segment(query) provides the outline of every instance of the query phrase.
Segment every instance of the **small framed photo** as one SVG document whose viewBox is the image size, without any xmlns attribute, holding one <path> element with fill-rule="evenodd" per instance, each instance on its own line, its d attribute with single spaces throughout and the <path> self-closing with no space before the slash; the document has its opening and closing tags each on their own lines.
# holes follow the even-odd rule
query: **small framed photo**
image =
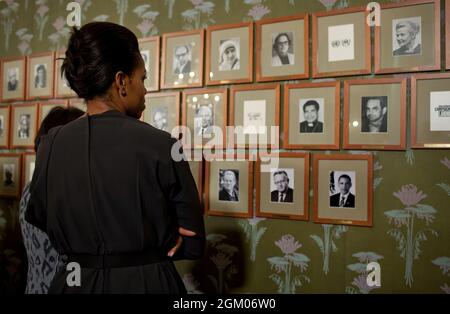
<svg viewBox="0 0 450 314">
<path fill-rule="evenodd" d="M 35 167 L 36 157 L 35 153 L 28 153 L 28 152 L 23 154 L 23 158 L 22 159 L 23 163 L 22 168 L 23 169 L 22 174 L 22 178 L 23 186 L 30 183 L 32 179 Z"/>
<path fill-rule="evenodd" d="M 79 109 L 85 112 L 87 111 L 87 105 L 84 99 L 78 98 L 71 98 L 70 100 L 69 98 L 68 106 L 70 107 L 74 107 Z"/>
<path fill-rule="evenodd" d="M 158 91 L 159 90 L 160 60 L 160 36 L 155 36 L 151 37 L 139 39 L 140 52 L 144 62 L 147 75 L 147 79 L 145 80 L 144 84 L 148 92 Z"/>
<path fill-rule="evenodd" d="M 161 80 L 161 88 L 165 89 L 170 88 L 203 87 L 203 62 L 204 40 L 204 29 L 197 30 L 164 34 L 163 39 L 162 73 Z"/>
<path fill-rule="evenodd" d="M 155 93 L 147 94 L 145 98 L 146 102 L 146 107 L 142 115 L 141 120 L 151 125 L 156 128 L 170 133 L 179 125 L 180 103 L 180 92 L 169 92 L 165 93 Z"/>
<path fill-rule="evenodd" d="M 256 44 L 257 48 L 256 57 L 256 80 L 260 82 L 282 80 L 291 80 L 309 78 L 309 23 L 307 13 L 295 16 L 261 20 L 256 23 Z"/>
<path fill-rule="evenodd" d="M 262 217 L 299 220 L 309 220 L 309 154 L 301 153 L 279 153 L 273 156 L 267 155 L 261 155 L 256 164 L 256 216 Z"/>
<path fill-rule="evenodd" d="M 249 85 L 232 87 L 230 93 L 230 126 L 234 126 L 234 134 L 227 137 L 230 147 L 247 148 L 266 147 L 277 148 L 279 145 L 279 126 L 280 84 L 270 84 L 268 85 Z"/>
<path fill-rule="evenodd" d="M 66 100 L 51 100 L 47 101 L 43 101 L 39 103 L 38 118 L 38 125 L 40 126 L 42 122 L 49 112 L 55 107 L 64 107 L 64 108 L 68 107 L 68 101 Z"/>
<path fill-rule="evenodd" d="M 193 160 L 188 162 L 193 177 L 199 194 L 200 201 L 202 202 L 202 195 L 203 191 L 202 190 L 203 180 L 202 175 L 203 177 L 203 161 L 195 161 Z"/>
<path fill-rule="evenodd" d="M 21 57 L 17 58 L 9 58 L 1 60 L 1 76 L 0 81 L 1 91 L 0 100 L 4 102 L 19 101 L 25 100 L 26 76 L 26 57 Z"/>
<path fill-rule="evenodd" d="M 0 105 L 0 149 L 5 149 L 9 148 L 10 134 L 10 115 L 11 109 L 9 105 L 4 106 L 3 104 L 1 107 Z"/>
<path fill-rule="evenodd" d="M 211 89 L 191 90 L 183 92 L 183 100 L 182 117 L 183 125 L 187 127 L 190 131 L 190 137 L 184 138 L 188 141 L 183 145 L 186 149 L 192 148 L 213 147 L 217 149 L 223 149 L 226 145 L 227 108 L 228 103 L 227 92 L 227 88 L 221 89 Z"/>
<path fill-rule="evenodd" d="M 236 24 L 211 26 L 207 28 L 206 70 L 206 85 L 215 85 L 237 83 L 249 83 L 253 81 L 253 22 L 245 22 Z"/>
<path fill-rule="evenodd" d="M 440 70 L 440 0 L 415 0 L 413 1 L 406 1 L 399 3 L 381 5 L 380 25 L 375 27 L 375 73 L 398 73 L 403 72 Z"/>
<path fill-rule="evenodd" d="M 406 146 L 406 78 L 382 78 L 378 79 L 361 79 L 345 81 L 344 94 L 344 149 L 366 149 L 389 150 L 404 150 Z"/>
<path fill-rule="evenodd" d="M 367 21 L 368 13 L 365 7 L 355 7 L 338 10 L 316 13 L 312 14 L 313 36 L 312 57 L 313 77 L 329 77 L 366 74 L 371 72 L 371 56 L 370 33 L 370 27 Z"/>
<path fill-rule="evenodd" d="M 351 155 L 341 154 L 331 155 L 319 154 L 314 156 L 314 200 L 313 219 L 315 223 L 330 224 L 338 224 L 362 226 L 372 226 L 373 176 L 373 159 L 372 155 Z"/>
<path fill-rule="evenodd" d="M 34 148 L 34 140 L 37 132 L 38 126 L 38 106 L 35 102 L 31 104 L 16 104 L 11 106 L 11 129 L 10 133 L 11 141 L 11 148 Z"/>
<path fill-rule="evenodd" d="M 55 52 L 47 52 L 45 53 L 41 53 L 35 54 L 28 56 L 27 65 L 27 79 L 26 100 L 40 99 L 44 99 L 53 98 L 54 92 L 54 82 Z"/>
<path fill-rule="evenodd" d="M 434 74 L 417 74 L 412 76 L 411 83 L 411 140 L 413 148 L 450 148 L 450 73 L 438 73 Z"/>
<path fill-rule="evenodd" d="M 77 94 L 70 88 L 68 83 L 64 75 L 62 75 L 61 71 L 61 67 L 63 63 L 65 57 L 65 53 L 63 52 L 58 52 L 57 54 L 56 52 L 55 67 L 54 77 L 55 79 L 55 96 L 56 98 L 60 98 L 77 97 Z"/>
<path fill-rule="evenodd" d="M 333 82 L 307 83 L 285 85 L 284 94 L 284 121 L 283 148 L 288 149 L 320 149 L 335 150 L 339 149 L 340 119 L 340 81 Z"/>
<path fill-rule="evenodd" d="M 21 191 L 21 167 L 22 163 L 21 160 L 22 154 L 0 154 L 0 174 L 1 178 L 0 185 L 0 197 L 13 198 L 19 198 Z"/>
<path fill-rule="evenodd" d="M 445 40 L 446 50 L 446 69 L 450 69 L 450 0 L 446 0 L 445 5 L 445 29 L 446 35 Z"/>
<path fill-rule="evenodd" d="M 231 160 L 227 159 L 209 161 L 205 161 L 205 207 L 207 215 L 228 216 L 246 218 L 253 217 L 253 212 L 252 208 L 253 202 L 252 198 L 253 190 L 253 161 L 249 161 L 247 157 L 242 156 L 241 159 L 235 158 Z"/>
</svg>

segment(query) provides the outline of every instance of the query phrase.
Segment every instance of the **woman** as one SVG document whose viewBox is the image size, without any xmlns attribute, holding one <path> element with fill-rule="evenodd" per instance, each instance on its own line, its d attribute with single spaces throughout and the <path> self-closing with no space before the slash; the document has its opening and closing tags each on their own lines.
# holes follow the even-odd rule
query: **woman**
<svg viewBox="0 0 450 314">
<path fill-rule="evenodd" d="M 49 293 L 186 293 L 183 283 L 173 264 L 173 259 L 196 259 L 203 255 L 205 244 L 204 224 L 196 186 L 186 161 L 175 162 L 171 155 L 172 148 L 176 142 L 170 135 L 138 120 L 145 107 L 145 86 L 146 72 L 136 36 L 125 27 L 105 22 L 95 22 L 84 25 L 80 30 L 73 29 L 61 70 L 72 89 L 87 102 L 87 115 L 67 125 L 53 129 L 41 142 L 37 155 L 36 167 L 31 186 L 31 196 L 25 220 L 46 231 L 59 254 L 64 256 L 65 264 L 76 262 L 81 268 L 80 272 L 72 272 L 72 268 L 61 267 L 55 275 Z"/>
<path fill-rule="evenodd" d="M 222 71 L 235 70 L 239 70 L 240 68 L 239 55 L 239 51 L 237 46 L 235 42 L 231 40 L 228 40 L 223 42 L 220 46 L 219 52 L 220 56 L 219 65 L 219 70 Z"/>
</svg>

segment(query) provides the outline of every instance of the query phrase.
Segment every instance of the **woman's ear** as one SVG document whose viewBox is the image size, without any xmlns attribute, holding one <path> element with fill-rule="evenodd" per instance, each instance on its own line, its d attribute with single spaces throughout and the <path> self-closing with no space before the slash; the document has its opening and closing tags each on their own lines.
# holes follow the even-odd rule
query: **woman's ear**
<svg viewBox="0 0 450 314">
<path fill-rule="evenodd" d="M 126 97 L 127 96 L 126 85 L 127 85 L 126 80 L 127 77 L 125 73 L 121 71 L 120 71 L 116 73 L 115 78 L 115 85 L 119 92 L 119 93 L 122 97 Z"/>
</svg>

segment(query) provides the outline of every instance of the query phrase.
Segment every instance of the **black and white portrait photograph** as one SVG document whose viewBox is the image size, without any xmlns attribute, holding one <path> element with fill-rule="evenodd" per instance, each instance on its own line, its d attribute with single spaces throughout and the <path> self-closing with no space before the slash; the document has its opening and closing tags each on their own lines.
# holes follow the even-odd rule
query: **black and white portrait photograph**
<svg viewBox="0 0 450 314">
<path fill-rule="evenodd" d="M 355 171 L 331 171 L 329 175 L 329 207 L 350 208 L 355 208 L 356 191 L 356 187 L 354 185 L 356 175 Z"/>
<path fill-rule="evenodd" d="M 178 74 L 176 75 L 184 74 L 188 74 L 191 72 L 192 52 L 192 48 L 191 44 L 182 44 L 184 45 L 179 45 L 174 48 L 173 61 L 173 74 Z"/>
<path fill-rule="evenodd" d="M 372 97 L 362 97 L 361 102 L 361 133 L 387 133 L 387 126 L 388 100 L 387 96 L 374 96 Z"/>
<path fill-rule="evenodd" d="M 47 65 L 45 64 L 36 64 L 34 70 L 34 86 L 36 89 L 40 89 L 48 87 L 47 86 Z"/>
<path fill-rule="evenodd" d="M 233 169 L 219 169 L 219 200 L 223 201 L 227 201 L 238 202 L 239 200 L 239 170 Z"/>
<path fill-rule="evenodd" d="M 272 58 L 271 65 L 273 66 L 294 65 L 295 63 L 294 47 L 293 40 L 293 32 L 284 32 L 280 33 L 272 33 Z"/>
<path fill-rule="evenodd" d="M 419 55 L 422 53 L 421 45 L 422 41 L 421 34 L 421 17 L 420 16 L 416 17 L 407 18 L 399 19 L 394 19 L 392 22 L 393 54 L 394 56 L 398 56 Z"/>
<path fill-rule="evenodd" d="M 147 72 L 147 75 L 149 75 L 150 71 L 150 51 L 148 50 L 144 50 L 140 51 L 140 52 L 144 62 L 145 68 Z"/>
<path fill-rule="evenodd" d="M 323 133 L 324 109 L 324 98 L 317 98 L 315 99 L 299 99 L 299 122 L 300 120 L 299 129 L 300 133 Z"/>
<path fill-rule="evenodd" d="M 19 68 L 15 67 L 7 70 L 7 91 L 11 92 L 16 91 L 17 91 L 18 87 L 19 79 Z"/>
<path fill-rule="evenodd" d="M 271 197 L 271 202 L 279 202 L 294 203 L 294 169 L 290 168 L 283 169 L 282 167 L 277 169 L 271 169 L 270 189 Z"/>
<path fill-rule="evenodd" d="M 219 71 L 240 70 L 240 38 L 230 38 L 232 39 L 221 40 L 219 48 Z"/>
<path fill-rule="evenodd" d="M 3 164 L 3 187 L 14 187 L 14 181 L 15 169 L 15 165 L 13 164 Z"/>
<path fill-rule="evenodd" d="M 31 115 L 29 114 L 20 114 L 19 119 L 18 134 L 18 138 L 21 139 L 28 139 L 30 136 L 30 123 Z"/>
<path fill-rule="evenodd" d="M 214 117 L 214 107 L 212 103 L 206 104 L 198 105 L 195 110 L 194 117 L 194 131 L 196 136 L 208 137 L 213 135 Z"/>
<path fill-rule="evenodd" d="M 332 26 L 328 27 L 328 61 L 330 62 L 350 60 L 354 60 L 355 56 L 354 29 L 354 24 L 346 24 L 344 25 L 340 25 Z"/>
<path fill-rule="evenodd" d="M 430 131 L 450 131 L 450 91 L 440 91 L 438 92 L 430 92 Z"/>
<path fill-rule="evenodd" d="M 168 133 L 168 108 L 164 106 L 160 106 L 152 108 L 151 113 L 151 125 L 160 130 L 167 131 Z"/>
<path fill-rule="evenodd" d="M 247 100 L 249 101 L 244 101 L 243 133 L 246 134 L 264 134 L 266 129 L 266 100 Z"/>
</svg>

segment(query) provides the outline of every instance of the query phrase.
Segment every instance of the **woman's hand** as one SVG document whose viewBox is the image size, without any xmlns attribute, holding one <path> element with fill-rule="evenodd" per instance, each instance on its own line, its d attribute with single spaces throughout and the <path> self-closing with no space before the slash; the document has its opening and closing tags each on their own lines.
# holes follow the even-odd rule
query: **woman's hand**
<svg viewBox="0 0 450 314">
<path fill-rule="evenodd" d="M 168 252 L 167 256 L 172 257 L 177 251 L 180 247 L 182 243 L 182 236 L 186 236 L 191 237 L 196 235 L 196 233 L 192 231 L 179 227 L 178 231 L 180 235 L 178 237 L 176 245 Z"/>
</svg>

